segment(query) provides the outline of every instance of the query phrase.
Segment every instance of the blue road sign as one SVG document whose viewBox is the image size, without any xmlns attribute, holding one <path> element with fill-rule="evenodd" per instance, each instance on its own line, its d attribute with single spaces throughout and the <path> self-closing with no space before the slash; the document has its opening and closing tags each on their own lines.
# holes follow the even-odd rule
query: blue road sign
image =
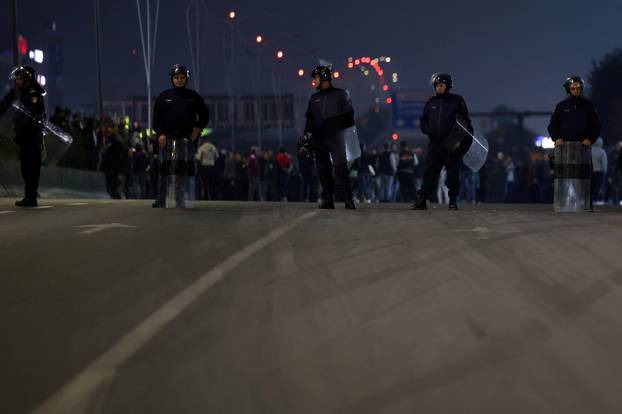
<svg viewBox="0 0 622 414">
<path fill-rule="evenodd" d="M 392 120 L 393 128 L 397 130 L 420 129 L 420 122 L 419 120 L 422 115 L 425 104 L 430 97 L 431 96 L 429 91 L 397 91 L 392 93 Z"/>
</svg>

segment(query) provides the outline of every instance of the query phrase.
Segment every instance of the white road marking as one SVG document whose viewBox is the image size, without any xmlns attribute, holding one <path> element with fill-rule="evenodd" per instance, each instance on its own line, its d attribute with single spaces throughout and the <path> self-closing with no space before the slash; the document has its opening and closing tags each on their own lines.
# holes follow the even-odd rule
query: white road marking
<svg viewBox="0 0 622 414">
<path fill-rule="evenodd" d="M 99 224 L 87 225 L 75 226 L 73 227 L 87 229 L 78 234 L 84 234 L 88 235 L 96 233 L 104 230 L 122 228 L 126 229 L 133 228 L 138 228 L 135 226 L 127 225 L 119 223 L 109 223 L 105 224 Z"/>
<path fill-rule="evenodd" d="M 42 205 L 44 206 L 32 207 L 27 208 L 33 210 L 50 209 L 55 207 L 52 205 Z"/>
<path fill-rule="evenodd" d="M 5 214 L 15 213 L 17 211 L 11 210 L 9 211 L 0 211 L 0 215 Z"/>
<path fill-rule="evenodd" d="M 93 398 L 113 380 L 118 369 L 144 346 L 170 322 L 172 321 L 225 276 L 246 260 L 303 222 L 317 215 L 315 211 L 303 215 L 278 228 L 229 257 L 202 276 L 171 299 L 144 320 L 101 355 L 69 382 L 31 413 L 35 414 L 76 414 L 88 411 Z"/>
<path fill-rule="evenodd" d="M 88 205 L 88 203 L 82 202 L 76 202 L 74 203 L 69 203 L 68 206 L 79 206 Z"/>
</svg>

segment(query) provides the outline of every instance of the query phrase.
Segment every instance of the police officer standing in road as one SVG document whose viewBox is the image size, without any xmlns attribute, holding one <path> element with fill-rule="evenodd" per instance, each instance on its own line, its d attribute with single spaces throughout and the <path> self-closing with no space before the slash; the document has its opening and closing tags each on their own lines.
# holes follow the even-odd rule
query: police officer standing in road
<svg viewBox="0 0 622 414">
<path fill-rule="evenodd" d="M 563 101 L 558 103 L 551 117 L 548 129 L 550 136 L 555 142 L 555 146 L 562 146 L 566 141 L 575 142 L 582 142 L 583 146 L 590 147 L 600 135 L 601 125 L 597 112 L 593 104 L 583 96 L 585 85 L 583 79 L 578 76 L 568 77 L 563 85 L 569 97 Z"/>
<path fill-rule="evenodd" d="M 315 157 L 322 187 L 320 209 L 334 209 L 334 198 L 336 194 L 345 203 L 345 209 L 355 209 L 349 176 L 344 138 L 342 131 L 355 125 L 354 112 L 348 91 L 333 87 L 332 82 L 332 69 L 328 66 L 317 66 L 311 73 L 315 87 L 318 91 L 311 96 L 306 114 L 305 138 L 311 140 L 311 147 Z"/>
<path fill-rule="evenodd" d="M 25 183 L 25 196 L 22 200 L 14 202 L 17 207 L 37 207 L 38 189 L 41 169 L 42 147 L 42 131 L 35 120 L 29 119 L 17 126 L 15 141 L 19 147 L 19 152 L 22 176 Z M 46 92 L 36 80 L 35 70 L 29 66 L 18 66 L 11 73 L 10 78 L 16 84 L 0 103 L 0 117 L 6 112 L 14 101 L 19 101 L 30 113 L 35 118 L 45 120 L 44 96 Z"/>
<path fill-rule="evenodd" d="M 460 148 L 448 147 L 447 140 L 456 126 L 458 118 L 472 134 L 473 130 L 466 103 L 461 96 L 449 92 L 453 86 L 453 80 L 449 74 L 441 73 L 432 75 L 432 82 L 435 89 L 436 95 L 429 99 L 424 108 L 423 114 L 420 120 L 422 132 L 429 137 L 428 153 L 426 157 L 423 184 L 413 208 L 415 210 L 427 210 L 427 201 L 432 194 L 436 192 L 440 172 L 444 165 L 448 174 L 446 184 L 449 190 L 449 210 L 458 210 L 457 201 L 460 186 L 459 175 L 459 162 L 464 152 Z"/>
<path fill-rule="evenodd" d="M 169 74 L 173 88 L 162 92 L 158 97 L 154 106 L 153 126 L 157 139 L 155 153 L 157 154 L 159 148 L 166 148 L 167 144 L 176 139 L 190 138 L 194 144 L 198 140 L 201 130 L 206 127 L 209 121 L 209 111 L 202 97 L 196 91 L 186 88 L 189 77 L 189 71 L 182 64 L 175 64 Z M 156 200 L 152 207 L 164 207 L 166 195 L 166 174 L 173 173 L 161 167 L 159 174 L 159 184 L 156 190 Z"/>
</svg>

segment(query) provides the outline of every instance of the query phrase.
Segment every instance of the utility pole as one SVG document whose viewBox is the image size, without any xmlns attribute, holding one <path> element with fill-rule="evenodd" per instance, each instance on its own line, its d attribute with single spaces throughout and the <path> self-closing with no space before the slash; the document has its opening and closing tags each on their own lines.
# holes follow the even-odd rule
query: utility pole
<svg viewBox="0 0 622 414">
<path fill-rule="evenodd" d="M 95 23 L 96 45 L 96 54 L 97 76 L 97 111 L 100 122 L 103 118 L 103 104 L 102 71 L 101 43 L 100 1 L 100 0 L 95 0 L 94 9 L 95 7 Z"/>
<path fill-rule="evenodd" d="M 18 47 L 18 39 L 17 16 L 17 0 L 12 0 L 12 31 L 13 49 L 12 47 L 13 53 L 13 64 L 16 68 L 20 63 L 20 59 Z"/>
</svg>

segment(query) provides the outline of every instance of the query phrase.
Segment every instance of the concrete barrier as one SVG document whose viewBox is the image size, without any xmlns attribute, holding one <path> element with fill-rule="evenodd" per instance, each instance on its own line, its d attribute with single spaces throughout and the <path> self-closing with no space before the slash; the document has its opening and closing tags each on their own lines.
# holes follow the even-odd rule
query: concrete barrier
<svg viewBox="0 0 622 414">
<path fill-rule="evenodd" d="M 42 167 L 39 191 L 40 195 L 44 198 L 109 198 L 106 188 L 104 174 L 100 172 L 88 171 L 57 167 Z M 0 196 L 11 197 L 19 197 L 23 196 L 24 188 L 24 183 L 21 175 L 20 164 L 16 161 L 0 161 Z"/>
</svg>

